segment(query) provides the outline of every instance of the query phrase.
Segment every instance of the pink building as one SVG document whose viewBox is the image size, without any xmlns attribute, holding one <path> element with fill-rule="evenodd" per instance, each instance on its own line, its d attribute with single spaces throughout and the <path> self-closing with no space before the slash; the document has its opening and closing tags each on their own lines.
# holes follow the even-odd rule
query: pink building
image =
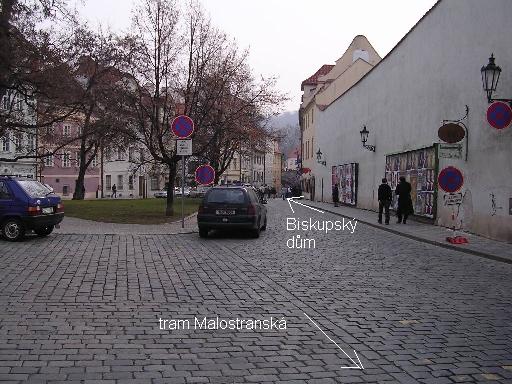
<svg viewBox="0 0 512 384">
<path fill-rule="evenodd" d="M 79 168 L 79 156 L 80 144 L 78 139 L 76 141 L 58 150 L 56 154 L 44 157 L 39 165 L 38 176 L 42 182 L 51 186 L 57 194 L 64 198 L 72 198 L 75 188 L 75 183 L 78 176 Z M 81 124 L 75 119 L 70 119 L 63 122 L 57 123 L 50 127 L 42 129 L 39 136 L 40 146 L 44 148 L 48 151 L 56 147 L 57 143 L 61 143 L 74 137 L 78 137 Z M 85 185 L 85 198 L 93 198 L 97 197 L 97 193 L 100 189 L 100 162 L 94 159 L 86 172 L 84 183 Z"/>
</svg>

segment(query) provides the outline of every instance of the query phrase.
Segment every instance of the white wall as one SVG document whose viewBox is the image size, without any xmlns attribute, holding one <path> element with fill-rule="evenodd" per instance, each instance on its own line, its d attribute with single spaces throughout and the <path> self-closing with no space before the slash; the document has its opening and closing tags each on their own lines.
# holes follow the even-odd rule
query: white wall
<svg viewBox="0 0 512 384">
<path fill-rule="evenodd" d="M 437 132 L 443 119 L 455 119 L 464 115 L 466 103 L 471 109 L 467 122 L 469 130 L 469 161 L 441 162 L 440 167 L 450 164 L 457 166 L 464 172 L 465 183 L 463 192 L 467 192 L 463 207 L 465 228 L 490 237 L 512 241 L 512 218 L 509 214 L 509 200 L 512 196 L 512 126 L 500 132 L 491 128 L 486 121 L 487 100 L 481 84 L 480 68 L 487 63 L 489 55 L 494 52 L 497 63 L 503 70 L 498 91 L 501 97 L 512 97 L 512 54 L 510 39 L 512 35 L 512 0 L 442 0 L 395 49 L 361 81 L 318 116 L 317 141 L 326 157 L 327 167 L 316 165 L 315 170 L 324 180 L 328 197 L 331 189 L 331 166 L 351 162 L 359 162 L 359 182 L 358 205 L 363 208 L 377 208 L 376 191 L 385 171 L 385 155 L 429 146 L 438 141 Z M 359 132 L 364 124 L 370 132 L 368 143 L 377 147 L 376 154 L 362 148 Z M 446 208 L 440 204 L 443 192 L 438 193 L 438 223 L 448 225 Z M 495 193 L 497 206 L 502 208 L 492 215 L 490 193 Z"/>
</svg>

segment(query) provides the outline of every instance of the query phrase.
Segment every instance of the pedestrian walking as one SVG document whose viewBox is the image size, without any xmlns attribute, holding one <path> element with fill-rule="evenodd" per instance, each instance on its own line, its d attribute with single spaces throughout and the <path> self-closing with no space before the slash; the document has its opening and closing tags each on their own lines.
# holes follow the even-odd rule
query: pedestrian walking
<svg viewBox="0 0 512 384">
<path fill-rule="evenodd" d="M 397 215 L 398 219 L 397 223 L 401 223 L 406 224 L 407 219 L 409 215 L 414 213 L 412 201 L 411 196 L 411 184 L 406 181 L 405 177 L 401 176 L 400 181 L 396 188 L 395 193 L 398 197 L 398 202 Z"/>
<path fill-rule="evenodd" d="M 283 200 L 285 200 L 286 199 L 287 189 L 286 187 L 282 187 L 281 190 L 282 201 Z"/>
<path fill-rule="evenodd" d="M 385 216 L 385 224 L 389 226 L 390 216 L 390 212 L 389 212 L 392 199 L 392 192 L 391 188 L 388 184 L 387 178 L 383 178 L 381 184 L 378 189 L 379 212 L 378 219 L 378 223 L 382 224 L 382 216 L 384 210 Z"/>
<path fill-rule="evenodd" d="M 117 188 L 115 184 L 113 184 L 112 189 L 112 198 L 117 198 Z"/>
<path fill-rule="evenodd" d="M 332 191 L 332 199 L 335 207 L 338 207 L 339 199 L 339 189 L 337 183 L 336 183 L 333 188 Z"/>
<path fill-rule="evenodd" d="M 275 187 L 274 186 L 271 188 L 271 192 L 272 198 L 276 199 L 274 198 L 276 198 L 277 191 Z"/>
</svg>

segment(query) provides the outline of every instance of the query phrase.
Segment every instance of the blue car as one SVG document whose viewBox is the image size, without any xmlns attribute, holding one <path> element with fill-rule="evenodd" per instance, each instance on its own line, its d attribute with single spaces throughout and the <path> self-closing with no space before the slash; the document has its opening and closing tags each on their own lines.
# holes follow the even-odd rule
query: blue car
<svg viewBox="0 0 512 384">
<path fill-rule="evenodd" d="M 39 182 L 32 179 L 21 178 L 9 176 L 0 176 L 0 231 L 4 238 L 10 241 L 18 241 L 22 239 L 27 231 L 33 230 L 39 236 L 47 236 L 53 231 L 54 227 L 62 221 L 64 216 L 64 208 L 59 196 L 54 195 L 52 191 Z"/>
</svg>

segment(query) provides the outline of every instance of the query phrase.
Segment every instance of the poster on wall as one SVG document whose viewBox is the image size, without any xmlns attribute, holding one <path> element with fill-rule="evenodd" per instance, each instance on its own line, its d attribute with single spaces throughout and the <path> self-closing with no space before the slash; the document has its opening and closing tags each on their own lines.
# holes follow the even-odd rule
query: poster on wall
<svg viewBox="0 0 512 384">
<path fill-rule="evenodd" d="M 357 199 L 358 163 L 350 163 L 332 167 L 332 185 L 337 184 L 339 189 L 339 199 L 340 203 L 353 206 L 357 206 Z"/>
<path fill-rule="evenodd" d="M 430 218 L 434 218 L 434 186 L 436 176 L 435 173 L 435 150 L 433 146 L 427 148 L 386 156 L 386 168 L 385 175 L 393 191 L 395 190 L 401 176 L 405 177 L 411 185 L 411 196 L 413 203 L 415 215 L 424 216 Z M 395 206 L 397 198 L 398 197 L 394 196 L 393 206 Z"/>
</svg>

